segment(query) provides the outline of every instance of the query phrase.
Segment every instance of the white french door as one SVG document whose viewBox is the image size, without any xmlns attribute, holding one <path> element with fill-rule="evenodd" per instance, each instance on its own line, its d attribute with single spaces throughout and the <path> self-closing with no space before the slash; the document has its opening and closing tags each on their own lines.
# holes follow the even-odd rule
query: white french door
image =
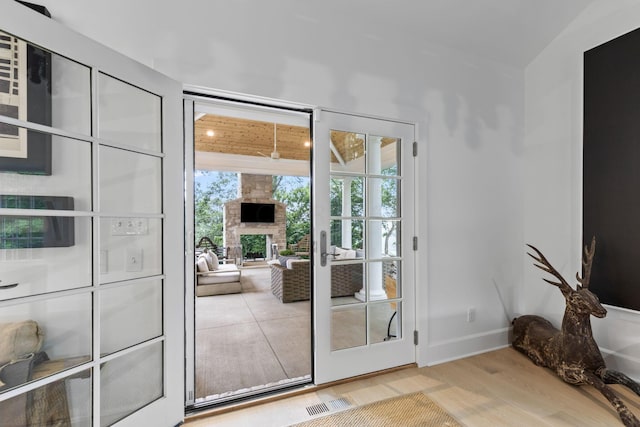
<svg viewBox="0 0 640 427">
<path fill-rule="evenodd" d="M 26 336 L 42 338 L 28 347 L 21 346 L 6 366 L 26 360 L 31 363 L 23 376 L 0 388 L 0 424 L 95 426 L 175 426 L 183 420 L 184 289 L 183 274 L 184 247 L 176 242 L 184 242 L 181 109 L 181 84 L 68 29 L 15 1 L 0 0 L 0 48 L 13 44 L 19 47 L 0 61 L 5 78 L 0 84 L 0 149 L 0 262 L 0 324 L 22 328 Z M 26 146 L 26 154 L 11 154 L 14 146 Z M 6 73 L 11 66 L 18 71 Z"/>
<path fill-rule="evenodd" d="M 320 110 L 316 113 L 314 129 L 313 184 L 314 244 L 315 383 L 319 384 L 415 362 L 414 329 L 415 322 L 414 293 L 414 159 L 413 155 L 414 125 L 398 122 Z"/>
</svg>

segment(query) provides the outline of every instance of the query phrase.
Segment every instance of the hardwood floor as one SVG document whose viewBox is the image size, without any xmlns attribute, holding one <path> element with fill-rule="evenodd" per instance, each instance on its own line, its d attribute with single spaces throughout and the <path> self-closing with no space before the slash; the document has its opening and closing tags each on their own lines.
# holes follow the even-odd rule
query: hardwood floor
<svg viewBox="0 0 640 427">
<path fill-rule="evenodd" d="M 185 426 L 189 427 L 262 426 L 267 427 L 286 426 L 328 414 L 332 411 L 310 416 L 306 408 L 321 403 L 330 403 L 342 398 L 347 399 L 354 407 L 399 395 L 419 391 L 424 393 L 455 417 L 461 424 L 469 427 L 522 426 L 615 426 L 622 425 L 614 409 L 594 388 L 587 386 L 574 387 L 563 382 L 547 369 L 538 367 L 511 347 L 491 352 L 431 367 L 405 369 L 315 390 L 283 399 L 215 415 L 207 416 L 203 414 L 187 419 Z M 619 386 L 612 387 L 636 416 L 640 417 L 640 397 Z"/>
</svg>

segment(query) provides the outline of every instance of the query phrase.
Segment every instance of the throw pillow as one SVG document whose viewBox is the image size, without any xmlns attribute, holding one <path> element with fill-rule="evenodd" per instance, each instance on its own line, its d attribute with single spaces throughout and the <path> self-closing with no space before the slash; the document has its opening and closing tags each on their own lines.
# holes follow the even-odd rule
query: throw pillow
<svg viewBox="0 0 640 427">
<path fill-rule="evenodd" d="M 39 351 L 43 344 L 44 334 L 35 321 L 30 320 L 21 322 L 7 323 L 0 324 L 0 366 L 12 361 L 20 358 L 29 353 L 34 353 Z"/>
<path fill-rule="evenodd" d="M 214 252 L 210 251 L 207 249 L 203 255 L 205 257 L 207 264 L 208 270 L 211 271 L 217 270 L 219 265 L 219 261 L 216 254 Z"/>
<path fill-rule="evenodd" d="M 219 260 L 216 254 L 212 252 L 209 252 L 210 258 L 209 256 L 208 265 L 210 260 L 209 270 L 214 271 L 219 269 Z"/>
<path fill-rule="evenodd" d="M 336 255 L 334 259 L 339 260 L 351 259 L 355 259 L 356 257 L 356 250 L 340 248 L 341 247 L 336 247 L 335 253 Z"/>
<path fill-rule="evenodd" d="M 203 255 L 198 256 L 197 265 L 198 272 L 207 272 L 209 271 L 208 266 L 208 264 L 205 256 Z"/>
</svg>

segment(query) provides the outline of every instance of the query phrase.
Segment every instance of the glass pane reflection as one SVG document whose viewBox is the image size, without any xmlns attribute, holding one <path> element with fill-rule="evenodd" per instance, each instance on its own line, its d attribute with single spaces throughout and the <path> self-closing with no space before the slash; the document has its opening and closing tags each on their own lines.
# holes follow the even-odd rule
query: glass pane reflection
<svg viewBox="0 0 640 427">
<path fill-rule="evenodd" d="M 91 219 L 87 217 L 36 217 L 8 216 L 0 216 L 0 276 L 3 283 L 16 286 L 0 290 L 0 300 L 8 299 L 57 291 L 67 289 L 90 286 L 92 282 L 91 231 Z"/>
<path fill-rule="evenodd" d="M 163 396 L 163 342 L 158 342 L 104 363 L 101 366 L 101 388 L 100 393 L 101 417 L 100 426 L 108 426 L 140 409 Z"/>
<path fill-rule="evenodd" d="M 0 32 L 0 104 L 0 114 L 17 119 L 79 133 L 90 134 L 91 109 L 90 104 L 90 68 L 38 47 L 6 33 Z"/>
<path fill-rule="evenodd" d="M 100 150 L 100 206 L 102 211 L 119 212 L 161 213 L 161 189 L 162 175 L 161 158 L 103 146 Z"/>
<path fill-rule="evenodd" d="M 352 259 L 364 257 L 364 243 L 363 239 L 364 233 L 364 220 L 345 219 L 343 220 L 330 220 L 330 251 L 333 260 L 340 259 Z M 347 250 L 356 252 L 346 252 Z"/>
<path fill-rule="evenodd" d="M 0 122 L 0 172 L 18 172 L 16 173 L 0 173 L 0 190 L 2 194 L 39 195 L 72 197 L 74 201 L 73 209 L 87 211 L 91 209 L 91 145 L 87 142 L 29 130 Z M 9 145 L 2 143 L 3 135 L 10 134 L 20 135 L 25 132 L 24 157 L 19 157 L 18 153 L 10 154 Z M 19 151 L 20 143 L 13 148 Z"/>
<path fill-rule="evenodd" d="M 399 198 L 399 192 L 400 180 L 389 178 L 370 178 L 368 191 L 369 197 L 369 216 L 376 217 L 400 217 Z"/>
<path fill-rule="evenodd" d="M 382 256 L 395 257 L 401 255 L 400 251 L 401 247 L 399 237 L 401 234 L 401 220 L 371 220 L 369 223 L 371 231 L 375 230 L 377 231 L 376 235 L 380 237 L 379 245 L 379 251 L 376 256 Z"/>
<path fill-rule="evenodd" d="M 99 129 L 101 138 L 133 146 L 141 149 L 157 151 L 161 151 L 161 100 L 158 96 L 104 74 L 100 73 L 98 78 L 99 100 Z"/>
<path fill-rule="evenodd" d="M 91 376 L 91 370 L 86 370 L 66 378 L 56 381 L 19 395 L 5 401 L 0 402 L 0 425 L 5 426 L 75 426 L 80 427 L 91 426 L 92 407 L 91 392 L 92 383 Z M 47 369 L 46 362 L 33 369 L 34 380 L 41 376 L 40 370 Z M 38 405 L 29 405 L 28 402 L 38 402 Z"/>
<path fill-rule="evenodd" d="M 342 307 L 332 310 L 331 315 L 331 351 L 367 345 L 366 344 L 366 306 L 359 306 L 357 307 Z"/>
<path fill-rule="evenodd" d="M 371 343 L 378 343 L 393 340 L 400 338 L 399 327 L 400 310 L 401 302 L 392 302 L 390 303 L 377 303 L 369 306 L 370 331 Z"/>
<path fill-rule="evenodd" d="M 0 350 L 0 379 L 5 385 L 0 388 L 4 391 L 31 381 L 63 371 L 91 360 L 92 348 L 92 293 L 82 293 L 82 294 L 60 297 L 3 307 L 0 313 L 0 335 L 3 341 Z M 34 369 L 38 372 L 37 376 Z"/>
<path fill-rule="evenodd" d="M 364 269 L 365 263 L 349 263 L 337 261 L 333 261 L 331 267 L 331 291 L 332 305 L 341 305 L 358 303 L 362 301 L 366 300 L 366 291 Z"/>
<path fill-rule="evenodd" d="M 158 336 L 162 334 L 162 280 L 135 282 L 129 285 L 103 290 L 101 294 L 100 304 L 101 334 L 101 355 L 109 354 Z M 145 322 L 138 321 L 141 313 L 145 313 Z"/>
<path fill-rule="evenodd" d="M 101 246 L 99 262 L 100 282 L 107 283 L 160 274 L 162 270 L 162 220 L 157 218 L 131 217 L 103 217 L 99 219 L 100 241 Z"/>
<path fill-rule="evenodd" d="M 380 174 L 390 176 L 395 176 L 399 175 L 400 144 L 400 139 L 391 137 L 370 136 L 368 146 L 369 154 L 373 154 L 372 150 L 378 149 L 380 150 L 378 155 L 369 155 L 368 158 L 369 164 L 369 173 L 376 174 Z"/>
<path fill-rule="evenodd" d="M 333 176 L 331 179 L 330 186 L 331 216 L 354 217 L 362 217 L 365 215 L 364 206 L 364 179 L 360 177 L 345 176 L 341 177 Z"/>
<path fill-rule="evenodd" d="M 364 157 L 365 153 L 365 136 L 364 134 L 335 130 L 331 130 L 330 135 L 330 139 L 332 146 L 331 160 L 330 167 L 331 171 L 346 171 L 358 173 L 365 173 L 365 167 Z"/>
</svg>

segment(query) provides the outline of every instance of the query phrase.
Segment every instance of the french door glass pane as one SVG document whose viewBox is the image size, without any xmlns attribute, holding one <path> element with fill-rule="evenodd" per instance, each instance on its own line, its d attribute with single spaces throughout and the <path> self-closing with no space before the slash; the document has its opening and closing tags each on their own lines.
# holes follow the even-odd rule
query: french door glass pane
<svg viewBox="0 0 640 427">
<path fill-rule="evenodd" d="M 36 217 L 10 216 L 0 216 L 0 249 L 0 268 L 1 285 L 9 287 L 0 289 L 0 300 L 8 299 L 88 286 L 92 285 L 91 228 L 91 219 L 87 217 Z M 58 247 L 41 247 L 55 243 Z"/>
<path fill-rule="evenodd" d="M 102 211 L 116 212 L 157 213 L 161 212 L 161 159 L 153 156 L 102 146 L 100 150 L 100 206 Z"/>
<path fill-rule="evenodd" d="M 367 314 L 365 305 L 355 306 L 356 307 L 343 306 L 334 308 L 331 313 L 331 350 L 333 351 L 366 345 L 367 340 L 366 319 Z"/>
<path fill-rule="evenodd" d="M 330 240 L 332 295 L 332 351 L 394 339 L 398 325 L 396 308 L 400 306 L 401 290 L 399 279 L 400 260 L 387 259 L 401 256 L 400 249 L 401 224 L 400 215 L 400 138 L 370 135 L 363 133 L 331 130 L 330 135 L 332 153 L 330 163 Z M 353 288 L 346 291 L 345 283 L 352 284 Z M 347 325 L 343 322 L 347 317 L 353 321 Z M 342 292 L 335 290 L 341 284 Z M 358 265 L 353 260 L 363 260 Z M 383 302 L 389 299 L 393 302 Z"/>
<path fill-rule="evenodd" d="M 356 173 L 365 173 L 366 167 L 364 160 L 365 150 L 365 142 L 366 138 L 364 134 L 336 130 L 332 130 L 330 134 L 331 148 L 331 158 L 330 171 L 346 171 Z"/>
<path fill-rule="evenodd" d="M 331 215 L 332 216 L 361 217 L 365 215 L 364 206 L 364 180 L 362 177 L 346 176 L 332 176 L 330 185 Z"/>
<path fill-rule="evenodd" d="M 382 265 L 383 285 L 385 291 L 386 297 L 390 299 L 402 297 L 402 288 L 398 286 L 400 276 L 401 268 L 401 261 L 397 260 L 391 261 L 383 261 Z"/>
<path fill-rule="evenodd" d="M 48 376 L 91 360 L 92 348 L 92 295 L 88 293 L 62 297 L 3 307 L 0 313 L 0 336 L 4 344 L 0 350 L 0 365 L 4 374 L 11 370 L 19 373 L 21 367 L 26 370 L 19 379 L 14 378 L 14 387 L 38 378 L 29 373 L 29 366 L 41 367 L 39 377 Z"/>
<path fill-rule="evenodd" d="M 91 392 L 92 390 L 91 371 L 90 369 L 21 394 L 0 403 L 1 422 L 3 426 L 65 426 L 82 427 L 91 426 L 92 406 Z M 31 374 L 36 377 L 41 376 L 43 370 L 47 370 L 52 361 L 47 361 L 35 366 Z M 37 405 L 32 403 L 29 410 L 25 410 L 29 402 L 37 402 Z"/>
<path fill-rule="evenodd" d="M 140 281 L 110 289 L 106 289 L 101 292 L 100 305 L 101 337 L 100 343 L 101 347 L 100 352 L 103 356 L 153 338 L 162 334 L 162 280 Z M 144 313 L 144 318 L 139 314 Z"/>
<path fill-rule="evenodd" d="M 99 267 L 101 283 L 106 283 L 161 274 L 162 270 L 162 220 L 158 218 L 130 217 L 101 217 L 100 222 L 100 246 Z"/>
<path fill-rule="evenodd" d="M 398 339 L 399 335 L 398 321 L 401 303 L 397 302 L 383 303 L 374 303 L 369 306 L 370 332 L 370 343 L 373 344 L 391 340 Z"/>
<path fill-rule="evenodd" d="M 380 144 L 380 150 L 379 155 L 369 157 L 369 167 L 370 173 L 378 173 L 384 175 L 389 175 L 393 176 L 398 175 L 398 168 L 400 156 L 400 142 L 399 138 L 375 136 L 370 136 L 369 140 L 369 144 Z"/>
<path fill-rule="evenodd" d="M 389 178 L 369 178 L 369 215 L 377 217 L 400 217 L 399 200 L 399 191 L 400 180 Z"/>
<path fill-rule="evenodd" d="M 334 219 L 330 221 L 330 228 L 331 232 L 330 239 L 330 251 L 333 260 L 348 259 L 363 258 L 365 245 L 363 239 L 365 234 L 364 221 L 357 219 Z"/>
<path fill-rule="evenodd" d="M 100 409 L 101 426 L 109 426 L 163 396 L 163 342 L 157 342 L 103 363 L 101 367 Z"/>
<path fill-rule="evenodd" d="M 8 194 L 62 196 L 74 198 L 69 209 L 87 211 L 91 209 L 91 145 L 87 142 L 29 130 L 0 122 L 0 153 L 2 153 L 2 134 L 25 135 L 27 152 L 22 158 L 14 157 L 6 152 L 0 156 L 0 172 L 19 172 L 17 173 L 0 173 L 0 194 Z"/>
<path fill-rule="evenodd" d="M 356 304 L 364 300 L 367 292 L 364 271 L 366 264 L 359 262 L 333 261 L 331 267 L 331 302 L 334 306 L 339 305 Z M 360 299 L 356 298 L 356 294 L 359 294 Z"/>
<path fill-rule="evenodd" d="M 53 126 L 68 131 L 89 134 L 91 125 L 90 92 L 90 68 L 2 32 L 0 32 L 0 83 L 0 114 L 17 119 L 48 126 Z"/>
<path fill-rule="evenodd" d="M 162 146 L 161 127 L 161 98 L 151 93 L 100 72 L 98 79 L 99 107 L 99 137 L 104 139 L 129 145 L 143 150 L 160 151 Z"/>
<path fill-rule="evenodd" d="M 401 234 L 401 220 L 370 220 L 369 222 L 371 230 L 379 230 L 380 244 L 380 255 L 385 256 L 395 257 L 400 255 L 401 242 L 399 241 L 399 237 Z"/>
</svg>

